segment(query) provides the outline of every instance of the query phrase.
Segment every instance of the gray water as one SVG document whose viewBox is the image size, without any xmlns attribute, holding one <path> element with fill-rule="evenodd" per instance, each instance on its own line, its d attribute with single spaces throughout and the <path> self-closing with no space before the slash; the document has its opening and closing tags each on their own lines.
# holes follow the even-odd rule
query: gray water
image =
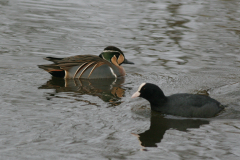
<svg viewBox="0 0 240 160">
<path fill-rule="evenodd" d="M 138 0 L 134 1 L 108 0 L 97 1 L 93 0 L 87 1 L 27 0 L 0 0 L 0 77 L 1 81 L 0 90 L 0 159 L 37 159 L 172 159 L 222 159 L 237 160 L 240 156 L 240 57 L 240 0 L 189 0 L 181 1 L 177 0 L 149 1 Z M 123 65 L 127 73 L 125 79 L 116 81 L 106 81 L 68 80 L 53 78 L 46 72 L 36 66 L 49 63 L 42 59 L 47 56 L 63 57 L 88 54 L 98 55 L 107 45 L 113 45 L 120 48 L 134 65 Z M 216 117 L 208 119 L 187 119 L 151 112 L 149 104 L 146 100 L 138 98 L 131 100 L 131 96 L 142 82 L 150 82 L 159 85 L 167 95 L 183 92 L 207 94 L 229 107 Z"/>
</svg>

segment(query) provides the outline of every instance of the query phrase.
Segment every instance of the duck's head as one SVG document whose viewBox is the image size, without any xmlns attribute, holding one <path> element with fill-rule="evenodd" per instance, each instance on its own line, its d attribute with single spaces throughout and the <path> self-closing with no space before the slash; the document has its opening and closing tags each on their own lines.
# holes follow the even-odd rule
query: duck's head
<svg viewBox="0 0 240 160">
<path fill-rule="evenodd" d="M 125 64 L 135 64 L 132 62 L 128 61 L 125 57 L 123 53 L 119 48 L 113 46 L 109 46 L 107 47 L 103 50 L 103 51 L 99 56 L 99 57 L 112 63 L 117 66 L 119 66 L 124 63 Z"/>
<path fill-rule="evenodd" d="M 165 96 L 163 92 L 157 85 L 149 83 L 142 83 L 139 87 L 137 91 L 133 94 L 131 98 L 141 97 L 149 101 L 151 104 L 155 102 L 160 100 L 165 99 Z"/>
</svg>

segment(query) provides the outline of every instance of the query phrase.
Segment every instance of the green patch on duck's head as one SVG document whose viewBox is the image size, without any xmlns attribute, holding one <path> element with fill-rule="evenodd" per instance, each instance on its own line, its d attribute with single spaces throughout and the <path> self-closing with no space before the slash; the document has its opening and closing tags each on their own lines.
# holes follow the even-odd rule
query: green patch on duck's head
<svg viewBox="0 0 240 160">
<path fill-rule="evenodd" d="M 104 51 L 98 56 L 101 57 L 103 59 L 108 61 L 116 65 L 119 65 L 124 61 L 124 57 L 123 52 L 118 48 L 113 46 L 109 46 L 105 48 Z M 118 63 L 118 59 L 121 57 L 122 60 L 123 58 L 122 62 L 119 61 Z"/>
<path fill-rule="evenodd" d="M 131 64 L 135 64 L 131 62 L 129 62 L 129 61 L 125 59 L 125 57 L 123 53 L 119 48 L 113 46 L 109 46 L 105 48 L 103 52 L 99 55 L 99 57 L 112 63 L 116 65 L 121 65 L 122 63 Z"/>
</svg>

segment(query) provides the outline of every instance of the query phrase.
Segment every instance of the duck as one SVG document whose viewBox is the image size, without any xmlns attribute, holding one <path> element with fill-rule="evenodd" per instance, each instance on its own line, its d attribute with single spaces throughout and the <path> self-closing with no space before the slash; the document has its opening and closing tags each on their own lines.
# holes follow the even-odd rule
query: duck
<svg viewBox="0 0 240 160">
<path fill-rule="evenodd" d="M 150 102 L 151 110 L 159 112 L 163 114 L 170 115 L 185 117 L 200 118 L 210 118 L 215 116 L 219 114 L 226 107 L 221 104 L 221 103 L 214 99 L 208 96 L 204 95 L 195 94 L 183 93 L 179 93 L 168 96 L 165 96 L 165 95 L 161 89 L 156 85 L 151 83 L 142 83 L 139 87 L 137 91 L 133 94 L 131 98 L 141 97 L 145 99 Z"/>
<path fill-rule="evenodd" d="M 73 79 L 71 78 L 86 79 L 90 79 L 113 78 L 117 78 L 125 76 L 126 73 L 124 69 L 121 65 L 124 64 L 135 64 L 132 62 L 127 60 L 124 55 L 122 51 L 118 48 L 114 46 L 108 46 L 103 50 L 99 56 L 93 55 L 79 55 L 63 58 L 49 57 L 43 58 L 46 60 L 53 62 L 53 64 L 42 65 L 38 65 L 38 67 L 46 71 L 52 75 L 52 76 L 57 77 L 68 79 L 68 78 Z"/>
</svg>

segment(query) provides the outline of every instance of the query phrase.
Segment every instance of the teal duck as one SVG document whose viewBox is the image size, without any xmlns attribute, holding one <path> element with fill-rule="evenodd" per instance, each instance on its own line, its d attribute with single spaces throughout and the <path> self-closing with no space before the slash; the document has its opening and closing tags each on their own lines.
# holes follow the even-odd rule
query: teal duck
<svg viewBox="0 0 240 160">
<path fill-rule="evenodd" d="M 135 64 L 132 62 L 128 61 L 125 57 L 123 53 L 119 48 L 112 46 L 107 46 L 99 56 L 91 55 L 80 55 L 63 58 L 47 57 L 43 59 L 45 59 L 53 62 L 53 64 L 45 65 L 38 65 L 39 68 L 43 69 L 48 72 L 53 76 L 55 77 L 70 78 L 83 78 L 87 79 L 110 78 L 116 78 L 121 77 L 125 75 L 125 71 L 121 64 Z"/>
</svg>

